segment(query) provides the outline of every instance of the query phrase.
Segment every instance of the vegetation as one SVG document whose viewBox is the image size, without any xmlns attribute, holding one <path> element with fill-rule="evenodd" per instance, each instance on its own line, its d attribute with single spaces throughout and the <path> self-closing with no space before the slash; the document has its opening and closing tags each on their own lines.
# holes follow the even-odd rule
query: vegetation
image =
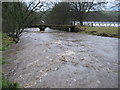
<svg viewBox="0 0 120 90">
<path fill-rule="evenodd" d="M 12 37 L 15 42 L 18 43 L 19 39 L 20 36 L 23 31 L 25 26 L 32 24 L 52 24 L 66 25 L 70 25 L 74 22 L 72 21 L 79 21 L 82 27 L 83 20 L 84 21 L 118 21 L 118 14 L 120 13 L 116 12 L 114 13 L 115 12 L 102 11 L 106 3 L 100 2 L 73 2 L 59 2 L 51 4 L 50 2 L 41 2 L 40 0 L 37 2 L 35 2 L 34 0 L 28 3 L 24 2 L 3 2 L 2 5 L 2 18 L 3 28 L 3 32 Z M 48 9 L 48 6 L 52 6 L 50 7 Z"/>
<path fill-rule="evenodd" d="M 37 14 L 39 13 L 35 12 L 38 10 L 40 11 L 42 7 L 44 7 L 45 2 L 43 5 L 43 2 L 39 1 L 37 3 L 34 1 L 30 2 L 28 3 L 28 4 L 24 2 L 3 2 L 2 5 L 2 14 L 3 18 L 2 16 L 3 21 L 2 19 L 3 23 L 2 21 L 3 26 L 3 30 L 2 31 L 12 37 L 15 42 L 18 43 L 20 35 L 23 31 L 24 30 L 24 26 L 25 26 L 34 22 L 34 20 L 36 20 L 39 16 L 39 20 L 42 15 L 42 13 Z"/>
<path fill-rule="evenodd" d="M 45 21 L 45 23 L 50 24 L 70 24 L 74 21 L 79 21 L 82 27 L 83 24 L 83 21 L 118 21 L 118 12 L 116 11 L 103 11 L 103 8 L 105 8 L 106 3 L 102 2 L 95 3 L 93 2 L 58 2 L 60 3 L 56 3 L 53 7 L 53 8 L 48 10 L 46 15 L 44 19 Z"/>
<path fill-rule="evenodd" d="M 105 22 L 103 21 L 108 22 L 119 22 L 118 16 L 120 15 L 120 11 L 93 11 L 89 12 L 89 13 L 86 18 L 86 21 L 98 21 Z M 93 16 L 94 16 L 94 17 L 93 18 Z"/>
<path fill-rule="evenodd" d="M 39 24 L 43 23 L 47 24 L 51 24 L 58 25 L 56 24 L 63 25 L 68 25 L 72 24 L 72 21 L 80 21 L 81 26 L 82 26 L 83 21 L 118 21 L 118 17 L 120 13 L 116 11 L 102 11 L 102 7 L 103 8 L 105 3 L 101 2 L 102 3 L 86 2 L 80 2 L 72 3 L 74 2 L 68 3 L 63 2 L 55 3 L 55 5 L 51 8 L 50 8 L 45 11 L 43 9 L 44 7 L 49 6 L 49 5 L 44 2 L 40 2 L 42 1 L 40 0 L 37 2 L 35 2 L 35 0 L 32 1 L 28 3 L 22 2 L 3 2 L 2 5 L 2 21 L 3 33 L 0 33 L 0 38 L 2 38 L 2 40 L 0 40 L 0 51 L 3 51 L 9 48 L 14 42 L 18 43 L 19 39 L 20 36 L 23 31 L 25 26 L 28 26 L 32 24 Z M 95 35 L 105 36 L 114 37 L 120 37 L 118 34 L 118 29 L 117 27 L 80 27 L 76 26 L 76 29 L 80 29 L 81 30 L 80 33 L 85 33 Z M 17 85 L 19 84 L 10 82 L 3 77 L 2 76 L 1 74 L 0 78 L 0 82 L 1 80 L 0 87 L 2 84 L 3 88 L 15 88 L 19 86 Z M 5 64 L 5 59 L 1 57 L 0 58 L 0 65 Z M 63 27 L 56 27 L 59 29 L 64 30 L 69 29 L 65 26 Z M 116 4 L 116 6 L 118 5 L 120 4 Z M 1 71 L 0 73 L 2 74 Z M 51 4 L 50 5 L 51 7 Z"/>
<path fill-rule="evenodd" d="M 2 89 L 8 89 L 6 88 L 10 89 L 10 88 L 14 89 L 19 88 L 19 84 L 15 82 L 11 82 L 7 80 L 3 77 L 2 78 Z"/>
<path fill-rule="evenodd" d="M 105 6 L 103 5 L 107 3 L 103 2 L 96 2 L 96 4 L 93 0 L 93 2 L 74 2 L 70 3 L 71 11 L 71 16 L 75 22 L 75 20 L 79 21 L 81 26 L 83 25 L 83 21 L 87 20 L 86 19 L 86 18 L 91 10 L 97 10 L 99 7 L 99 10 L 103 10 L 101 9 Z M 96 7 L 97 7 L 97 8 L 96 9 Z"/>
<path fill-rule="evenodd" d="M 3 51 L 9 48 L 11 44 L 12 45 L 14 43 L 11 37 L 7 36 L 8 35 L 4 33 L 0 33 L 0 38 L 3 38 L 1 39 L 3 40 L 0 39 L 0 51 Z M 19 84 L 15 82 L 11 82 L 4 78 L 4 76 L 2 76 L 2 72 L 0 72 L 0 89 L 2 86 L 3 89 L 8 88 L 18 88 L 19 86 Z M 6 63 L 5 60 L 5 58 L 1 57 L 0 58 L 0 65 L 2 65 Z"/>
<path fill-rule="evenodd" d="M 15 43 L 14 42 L 12 38 L 8 36 L 6 36 L 8 35 L 4 33 L 0 33 L 0 38 L 2 38 L 2 41 L 0 41 L 0 51 L 3 51 L 9 48 L 11 44 Z"/>
<path fill-rule="evenodd" d="M 95 35 L 101 36 L 112 37 L 120 37 L 120 35 L 118 33 L 118 27 L 79 27 L 82 28 L 87 28 L 85 30 L 80 32 L 81 33 L 85 33 Z"/>
<path fill-rule="evenodd" d="M 49 6 L 51 6 L 51 2 L 50 5 L 46 4 L 48 3 L 42 2 L 40 1 L 42 0 L 38 0 L 37 3 L 35 0 L 31 0 L 33 1 L 27 3 L 25 2 L 3 2 L 2 5 L 2 28 L 3 33 L 0 33 L 0 38 L 2 38 L 2 40 L 0 40 L 0 51 L 3 51 L 9 48 L 14 42 L 14 40 L 17 44 L 19 40 L 19 38 L 24 29 L 24 27 L 34 24 L 39 24 L 43 23 L 48 24 L 53 24 L 58 25 L 56 24 L 63 25 L 67 25 L 65 26 L 59 27 L 56 28 L 63 30 L 69 29 L 67 28 L 70 26 L 66 27 L 68 25 L 72 24 L 72 21 L 80 21 L 81 26 L 82 26 L 83 21 L 118 21 L 118 16 L 120 13 L 115 11 L 102 11 L 103 7 L 104 9 L 104 4 L 107 4 L 102 2 L 97 3 L 91 2 L 73 2 L 67 3 L 63 2 L 55 3 L 55 5 L 53 7 L 46 10 L 43 9 L 45 9 Z M 96 35 L 114 37 L 120 37 L 118 34 L 118 29 L 117 27 L 80 27 L 76 26 L 76 29 L 80 29 L 81 31 L 81 33 L 86 33 Z M 3 83 L 0 83 L 0 87 L 2 84 L 3 88 L 14 88 L 18 87 L 18 84 L 16 83 L 10 82 L 3 77 L 2 76 L 0 71 L 0 81 Z M 0 58 L 0 65 L 6 64 L 5 63 L 5 59 L 1 57 Z M 120 4 L 116 4 L 117 7 Z M 19 1 L 21 0 L 17 0 Z M 1 3 L 0 5 L 1 7 Z M 0 19 L 1 21 L 1 17 Z M 85 28 L 87 29 L 84 29 Z"/>
<path fill-rule="evenodd" d="M 0 65 L 5 64 L 5 58 L 0 57 Z"/>
<path fill-rule="evenodd" d="M 50 10 L 45 19 L 45 23 L 47 24 L 51 24 L 64 25 L 68 24 L 70 20 L 70 11 L 69 13 L 70 8 L 70 4 L 69 3 L 61 2 L 56 4 L 55 4 L 51 11 Z"/>
</svg>

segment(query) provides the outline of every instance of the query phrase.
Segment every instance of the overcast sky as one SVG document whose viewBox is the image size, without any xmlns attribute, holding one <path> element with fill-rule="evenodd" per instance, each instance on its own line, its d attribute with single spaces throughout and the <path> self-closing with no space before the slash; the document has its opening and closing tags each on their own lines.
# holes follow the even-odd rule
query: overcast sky
<svg viewBox="0 0 120 90">
<path fill-rule="evenodd" d="M 118 3 L 119 2 L 120 4 L 120 0 L 93 0 L 97 2 L 99 1 L 100 2 L 104 1 L 103 2 L 109 1 L 108 2 L 110 3 L 106 4 L 106 10 L 118 10 L 118 7 L 110 8 L 116 4 L 114 3 Z M 92 0 L 41 0 L 40 1 L 44 1 L 57 2 L 64 1 L 68 2 L 73 1 L 71 2 L 75 1 L 73 2 L 78 1 L 85 1 L 83 2 L 88 1 L 94 1 Z M 13 1 L 11 2 L 16 1 L 21 1 L 26 2 L 35 1 L 39 1 L 39 0 L 0 0 L 0 1 L 5 2 Z M 119 8 L 119 10 L 120 10 L 120 9 Z"/>
</svg>

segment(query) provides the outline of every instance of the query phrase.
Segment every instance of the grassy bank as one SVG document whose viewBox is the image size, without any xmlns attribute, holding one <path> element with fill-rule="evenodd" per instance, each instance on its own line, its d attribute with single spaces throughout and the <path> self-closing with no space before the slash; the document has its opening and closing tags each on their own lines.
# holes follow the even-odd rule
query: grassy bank
<svg viewBox="0 0 120 90">
<path fill-rule="evenodd" d="M 79 33 L 85 33 L 95 35 L 101 36 L 112 37 L 120 38 L 120 35 L 118 33 L 118 27 L 80 27 L 83 28 L 87 28 Z"/>
<path fill-rule="evenodd" d="M 7 49 L 14 43 L 11 37 L 10 37 L 3 33 L 0 33 L 0 38 L 2 38 L 0 41 L 0 51 L 3 51 Z"/>
<path fill-rule="evenodd" d="M 10 49 L 10 46 L 14 43 L 11 37 L 10 37 L 5 34 L 0 32 L 0 50 L 1 52 L 8 49 L 9 47 Z M 5 60 L 4 57 L 3 59 L 1 55 L 0 60 L 0 65 L 5 64 Z"/>
<path fill-rule="evenodd" d="M 3 33 L 0 32 L 0 50 L 1 52 L 8 49 L 14 42 L 13 42 L 12 38 Z M 6 88 L 15 88 L 19 87 L 18 83 L 14 82 L 11 82 L 4 78 L 4 74 L 3 76 L 1 70 L 0 72 L 0 89 L 3 88 L 3 89 Z M 0 59 L 0 66 L 1 66 L 6 63 L 5 60 L 6 59 L 1 56 Z"/>
<path fill-rule="evenodd" d="M 9 88 L 15 89 L 19 87 L 19 84 L 15 82 L 11 82 L 6 79 L 3 77 L 2 77 L 1 81 L 2 79 L 2 88 L 4 89 L 8 89 L 6 88 L 10 89 Z"/>
</svg>

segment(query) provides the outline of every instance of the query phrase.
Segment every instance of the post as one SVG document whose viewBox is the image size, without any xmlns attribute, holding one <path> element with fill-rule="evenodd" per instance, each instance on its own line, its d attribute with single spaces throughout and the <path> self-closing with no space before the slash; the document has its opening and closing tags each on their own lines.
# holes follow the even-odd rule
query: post
<svg viewBox="0 0 120 90">
<path fill-rule="evenodd" d="M 71 32 L 75 32 L 75 26 L 71 26 L 73 27 L 69 27 L 71 28 Z"/>
</svg>

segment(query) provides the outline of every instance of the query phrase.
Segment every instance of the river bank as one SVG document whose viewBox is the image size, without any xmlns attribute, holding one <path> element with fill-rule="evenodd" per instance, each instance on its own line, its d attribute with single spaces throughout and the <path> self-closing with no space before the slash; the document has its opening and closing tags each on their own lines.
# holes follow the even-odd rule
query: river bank
<svg viewBox="0 0 120 90">
<path fill-rule="evenodd" d="M 109 37 L 120 38 L 120 35 L 118 27 L 92 27 L 85 26 L 81 27 L 78 28 L 87 28 L 82 31 L 79 32 L 82 33 L 94 35 L 100 36 Z"/>
<path fill-rule="evenodd" d="M 18 83 L 14 82 L 10 82 L 6 77 L 5 79 L 3 72 L 2 71 L 2 67 L 4 64 L 8 64 L 8 62 L 7 62 L 5 57 L 2 56 L 2 53 L 6 50 L 10 49 L 11 45 L 14 44 L 14 43 L 11 37 L 8 36 L 4 33 L 0 32 L 0 39 L 1 37 L 0 42 L 0 69 L 1 67 L 0 74 L 0 89 L 3 88 L 17 88 L 19 86 Z"/>
</svg>

